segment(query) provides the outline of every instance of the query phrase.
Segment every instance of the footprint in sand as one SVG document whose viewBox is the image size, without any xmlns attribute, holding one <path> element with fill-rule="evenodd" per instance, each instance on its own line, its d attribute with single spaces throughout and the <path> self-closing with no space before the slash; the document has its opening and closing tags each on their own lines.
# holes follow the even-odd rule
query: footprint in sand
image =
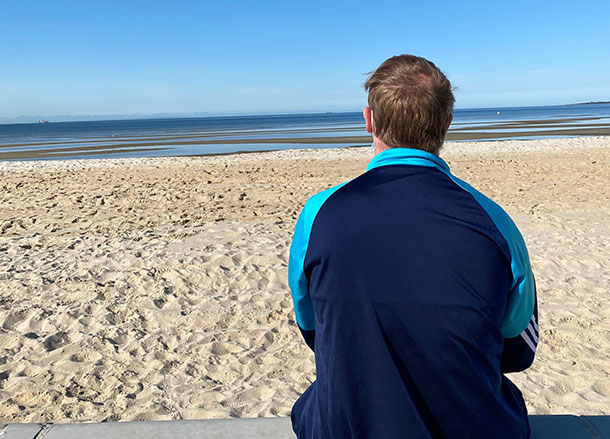
<svg viewBox="0 0 610 439">
<path fill-rule="evenodd" d="M 21 323 L 26 320 L 30 313 L 30 310 L 23 309 L 8 315 L 2 324 L 2 328 L 9 330 L 14 330 Z"/>
<path fill-rule="evenodd" d="M 241 351 L 242 349 L 235 345 L 219 342 L 214 342 L 211 349 L 211 353 L 215 355 L 225 355 L 231 353 L 235 353 Z"/>
<path fill-rule="evenodd" d="M 610 382 L 609 382 L 605 380 L 598 380 L 593 384 L 592 388 L 595 392 L 603 396 L 610 396 Z"/>
<path fill-rule="evenodd" d="M 231 397 L 224 400 L 220 403 L 223 407 L 234 408 L 239 408 L 254 402 L 259 402 L 263 400 L 267 400 L 276 392 L 271 389 L 253 388 L 244 391 L 236 395 Z"/>
<path fill-rule="evenodd" d="M 260 290 L 264 290 L 269 284 L 269 279 L 265 277 L 261 277 L 261 278 L 257 283 L 257 288 Z"/>
<path fill-rule="evenodd" d="M 70 341 L 66 332 L 61 331 L 47 337 L 43 343 L 46 350 L 50 352 L 68 344 Z"/>
<path fill-rule="evenodd" d="M 81 346 L 73 345 L 73 347 L 68 348 L 68 350 L 64 353 L 69 356 L 70 361 L 78 363 L 82 363 L 83 362 L 93 364 L 102 358 L 102 354 L 93 350 L 88 348 L 84 348 Z M 69 353 L 72 352 L 72 354 Z"/>
<path fill-rule="evenodd" d="M 167 301 L 165 300 L 167 299 L 160 297 L 162 298 L 154 299 L 153 301 L 154 305 L 159 309 L 162 309 Z"/>
</svg>

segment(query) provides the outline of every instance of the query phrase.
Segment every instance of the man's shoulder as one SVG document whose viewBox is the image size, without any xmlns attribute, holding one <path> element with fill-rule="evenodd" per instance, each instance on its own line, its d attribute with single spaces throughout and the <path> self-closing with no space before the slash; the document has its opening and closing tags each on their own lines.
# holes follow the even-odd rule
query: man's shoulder
<svg viewBox="0 0 610 439">
<path fill-rule="evenodd" d="M 451 179 L 464 190 L 469 193 L 480 206 L 485 210 L 488 215 L 505 237 L 507 234 L 511 235 L 518 232 L 517 227 L 508 213 L 496 202 L 486 195 L 479 191 L 468 183 L 450 174 Z"/>
</svg>

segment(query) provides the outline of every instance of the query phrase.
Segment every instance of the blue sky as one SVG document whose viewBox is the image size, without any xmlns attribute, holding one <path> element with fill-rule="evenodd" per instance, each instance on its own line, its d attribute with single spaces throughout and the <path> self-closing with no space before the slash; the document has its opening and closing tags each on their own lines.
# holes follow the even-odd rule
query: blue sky
<svg viewBox="0 0 610 439">
<path fill-rule="evenodd" d="M 457 108 L 556 104 L 595 100 L 610 100 L 610 1 L 569 2 L 565 1 L 458 2 L 454 1 L 339 2 L 241 1 L 34 1 L 4 0 L 0 6 L 0 119 L 27 115 L 37 116 L 178 113 L 262 113 L 359 110 L 367 102 L 362 86 L 366 72 L 373 70 L 385 59 L 399 53 L 412 53 L 433 60 L 448 76 L 456 88 Z"/>
</svg>

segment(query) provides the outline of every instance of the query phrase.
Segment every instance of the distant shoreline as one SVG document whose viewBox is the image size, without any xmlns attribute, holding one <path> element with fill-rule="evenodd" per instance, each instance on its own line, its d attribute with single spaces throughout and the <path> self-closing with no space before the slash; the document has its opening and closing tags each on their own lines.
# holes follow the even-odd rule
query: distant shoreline
<svg viewBox="0 0 610 439">
<path fill-rule="evenodd" d="M 610 101 L 591 101 L 589 102 L 576 103 L 564 104 L 561 105 L 565 106 L 574 106 L 593 105 L 610 105 Z"/>
</svg>

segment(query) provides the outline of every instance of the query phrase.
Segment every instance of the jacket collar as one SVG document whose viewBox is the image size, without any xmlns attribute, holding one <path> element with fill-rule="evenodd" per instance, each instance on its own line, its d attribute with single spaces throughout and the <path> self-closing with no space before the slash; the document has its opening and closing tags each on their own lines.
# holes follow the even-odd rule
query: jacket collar
<svg viewBox="0 0 610 439">
<path fill-rule="evenodd" d="M 375 156 L 369 163 L 366 170 L 368 171 L 378 167 L 392 165 L 406 165 L 425 166 L 437 168 L 441 171 L 446 173 L 450 172 L 449 167 L 445 161 L 439 157 L 435 155 L 425 151 L 417 149 L 397 147 L 385 150 Z"/>
</svg>

